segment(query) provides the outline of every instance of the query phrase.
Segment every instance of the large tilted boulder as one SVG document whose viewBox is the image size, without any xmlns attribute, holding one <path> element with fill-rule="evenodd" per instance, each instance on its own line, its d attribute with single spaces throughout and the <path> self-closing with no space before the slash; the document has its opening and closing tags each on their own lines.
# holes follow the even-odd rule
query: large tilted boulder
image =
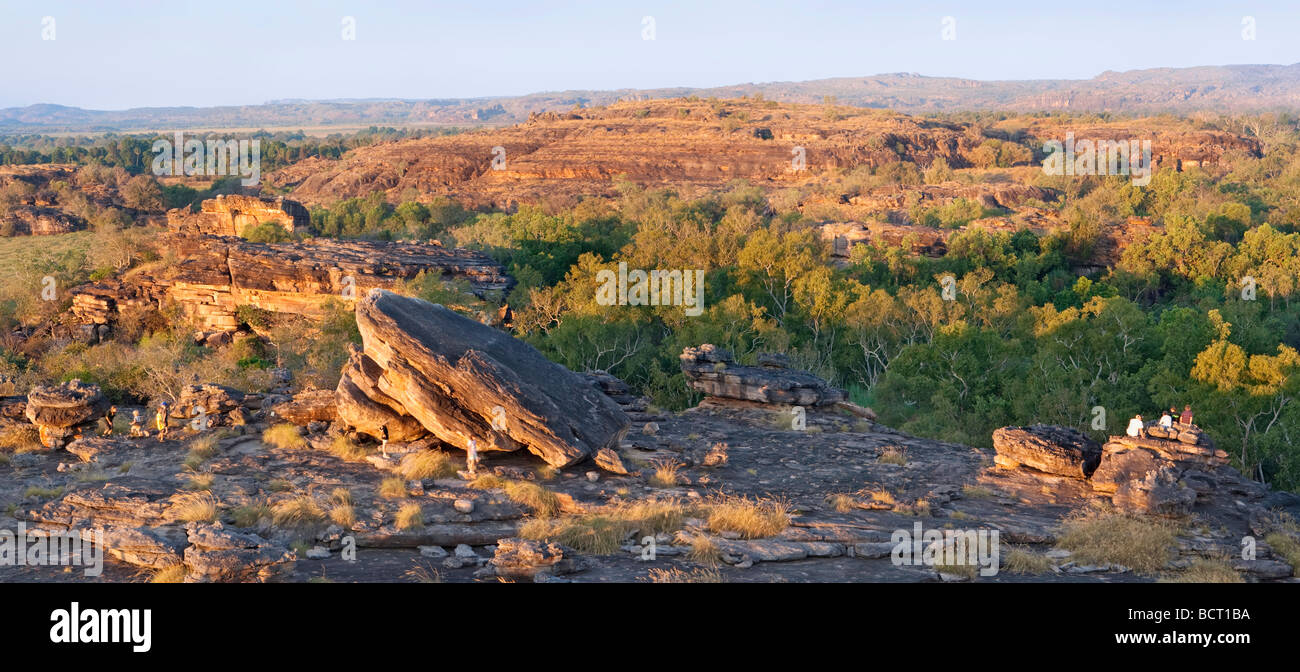
<svg viewBox="0 0 1300 672">
<path fill-rule="evenodd" d="M 763 403 L 808 406 L 824 406 L 843 402 L 846 398 L 844 391 L 833 387 L 822 379 L 808 372 L 790 369 L 788 359 L 777 355 L 760 355 L 760 366 L 738 366 L 730 352 L 710 344 L 705 344 L 698 347 L 686 347 L 680 357 L 681 367 L 688 383 L 692 388 L 709 396 Z"/>
<path fill-rule="evenodd" d="M 98 385 L 73 380 L 57 385 L 37 385 L 29 393 L 25 410 L 25 417 L 38 427 L 42 444 L 50 448 L 61 448 L 68 438 L 92 429 L 94 424 L 104 413 L 110 405 Z"/>
<path fill-rule="evenodd" d="M 356 306 L 357 323 L 364 343 L 364 354 L 378 366 L 378 378 L 367 377 L 371 386 L 392 400 L 384 405 L 412 417 L 441 441 L 465 449 L 472 438 L 479 450 L 509 451 L 524 448 L 556 467 L 565 467 L 589 457 L 602 448 L 615 448 L 631 423 L 616 403 L 580 376 L 545 358 L 537 349 L 505 333 L 469 319 L 442 306 L 378 289 L 370 291 Z"/>
<path fill-rule="evenodd" d="M 1039 424 L 1026 427 L 1002 427 L 993 432 L 993 444 L 996 451 L 995 463 L 1004 468 L 1017 468 L 1024 466 L 1046 473 L 1083 479 L 1088 477 L 1096 470 L 1101 458 L 1101 446 L 1081 432 L 1072 428 Z"/>
<path fill-rule="evenodd" d="M 383 428 L 387 427 L 389 440 L 400 442 L 412 441 L 429 433 L 418 420 L 407 414 L 401 404 L 379 390 L 375 385 L 383 371 L 378 365 L 354 345 L 335 392 L 336 415 L 340 422 L 360 433 L 379 439 L 383 439 Z"/>
</svg>

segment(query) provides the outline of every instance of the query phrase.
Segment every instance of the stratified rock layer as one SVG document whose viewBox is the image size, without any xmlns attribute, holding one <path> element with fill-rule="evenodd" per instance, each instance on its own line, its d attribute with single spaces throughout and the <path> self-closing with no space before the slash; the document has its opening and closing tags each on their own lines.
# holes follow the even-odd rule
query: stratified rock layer
<svg viewBox="0 0 1300 672">
<path fill-rule="evenodd" d="M 681 366 L 688 383 L 692 388 L 709 396 L 771 404 L 782 404 L 806 406 L 824 406 L 845 401 L 846 394 L 811 373 L 784 368 L 787 362 L 783 358 L 767 357 L 764 365 L 755 367 L 737 365 L 730 351 L 707 344 L 696 347 L 687 347 L 680 356 Z"/>
</svg>

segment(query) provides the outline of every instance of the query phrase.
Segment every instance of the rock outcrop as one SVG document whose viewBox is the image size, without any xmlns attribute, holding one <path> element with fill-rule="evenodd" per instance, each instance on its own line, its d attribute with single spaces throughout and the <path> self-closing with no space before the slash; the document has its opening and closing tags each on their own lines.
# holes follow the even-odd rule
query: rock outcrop
<svg viewBox="0 0 1300 672">
<path fill-rule="evenodd" d="M 507 334 L 464 317 L 442 306 L 380 290 L 372 290 L 357 306 L 356 315 L 364 346 L 364 354 L 378 366 L 378 377 L 367 375 L 368 365 L 359 359 L 340 383 L 365 377 L 357 391 L 376 390 L 387 396 L 370 400 L 412 417 L 439 440 L 465 450 L 472 439 L 481 451 L 512 451 L 524 448 L 556 467 L 566 467 L 593 455 L 602 448 L 615 448 L 631 423 L 625 413 L 611 400 L 578 375 L 550 361 L 531 346 Z"/>
<path fill-rule="evenodd" d="M 309 229 L 310 223 L 309 213 L 300 203 L 282 197 L 270 198 L 224 194 L 202 201 L 198 214 L 183 208 L 174 209 L 167 212 L 168 228 L 174 232 L 190 235 L 242 236 L 249 230 L 264 224 L 272 224 L 291 234 Z"/>
<path fill-rule="evenodd" d="M 1216 449 L 1208 436 L 1195 427 L 1166 430 L 1151 426 L 1148 437 L 1112 436 L 1102 449 L 1101 463 L 1090 480 L 1095 491 L 1111 496 L 1114 506 L 1124 511 L 1161 515 L 1181 515 L 1189 512 L 1201 492 L 1208 496 L 1214 494 L 1226 474 L 1231 480 L 1241 480 L 1241 476 L 1229 467 L 1226 452 Z M 1155 434 L 1173 438 L 1153 438 Z"/>
<path fill-rule="evenodd" d="M 501 265 L 483 253 L 460 249 L 448 249 L 436 243 L 393 243 L 372 241 L 316 239 L 296 243 L 262 244 L 231 237 L 173 237 L 170 242 L 187 256 L 171 278 L 139 273 L 124 279 L 78 286 L 72 290 L 74 315 L 83 323 L 106 324 L 133 307 L 158 306 L 166 300 L 176 301 L 203 331 L 235 331 L 241 324 L 236 308 L 245 305 L 272 312 L 319 316 L 332 301 L 350 303 L 372 288 L 391 288 L 397 283 L 427 273 L 466 283 L 470 291 L 481 298 L 490 292 L 508 291 L 514 284 Z"/>
<path fill-rule="evenodd" d="M 68 438 L 93 429 L 95 421 L 100 418 L 110 405 L 97 385 L 74 380 L 57 385 L 35 387 L 29 392 L 24 417 L 37 426 L 42 444 L 49 448 L 62 448 Z"/>
<path fill-rule="evenodd" d="M 1039 424 L 1026 427 L 1002 427 L 993 433 L 993 444 L 996 451 L 995 464 L 1005 468 L 1016 468 L 1024 466 L 1046 473 L 1079 478 L 1088 478 L 1096 470 L 1102 454 L 1101 447 L 1081 432 L 1071 428 Z"/>
<path fill-rule="evenodd" d="M 845 401 L 846 394 L 810 372 L 788 369 L 788 361 L 780 358 L 768 358 L 763 366 L 742 366 L 737 364 L 729 351 L 707 344 L 696 347 L 687 347 L 680 356 L 682 370 L 690 387 L 712 397 L 762 403 L 807 406 L 825 406 Z"/>
</svg>

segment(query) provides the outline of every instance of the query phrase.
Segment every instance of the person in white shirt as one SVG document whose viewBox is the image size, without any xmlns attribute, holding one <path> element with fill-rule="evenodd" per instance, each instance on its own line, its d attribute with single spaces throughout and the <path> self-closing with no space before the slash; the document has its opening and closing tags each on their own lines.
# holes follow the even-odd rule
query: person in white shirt
<svg viewBox="0 0 1300 672">
<path fill-rule="evenodd" d="M 1167 430 L 1172 428 L 1173 419 L 1170 413 L 1166 412 L 1162 414 L 1159 420 L 1159 426 L 1162 428 Z"/>
<path fill-rule="evenodd" d="M 1128 424 L 1126 432 L 1128 436 L 1133 437 L 1145 436 L 1145 424 L 1140 414 L 1133 417 Z"/>
</svg>

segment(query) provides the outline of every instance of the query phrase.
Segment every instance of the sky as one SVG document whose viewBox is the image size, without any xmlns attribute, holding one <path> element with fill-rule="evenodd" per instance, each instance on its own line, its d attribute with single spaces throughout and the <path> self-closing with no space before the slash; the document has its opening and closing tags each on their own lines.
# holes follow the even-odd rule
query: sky
<svg viewBox="0 0 1300 672">
<path fill-rule="evenodd" d="M 284 99 L 388 98 L 424 99 L 514 95 L 559 90 L 717 86 L 751 82 L 792 81 L 898 72 L 983 79 L 1084 79 L 1110 70 L 1252 63 L 1300 63 L 1300 2 L 1289 0 L 1246 2 L 1095 0 L 1084 3 L 1035 1 L 859 2 L 750 0 L 746 2 L 626 0 L 408 2 L 376 0 L 244 0 L 115 2 L 111 0 L 0 0 L 0 108 L 45 103 L 111 110 L 135 107 L 241 105 Z M 1242 39 L 1250 25 L 1255 39 Z"/>
</svg>

